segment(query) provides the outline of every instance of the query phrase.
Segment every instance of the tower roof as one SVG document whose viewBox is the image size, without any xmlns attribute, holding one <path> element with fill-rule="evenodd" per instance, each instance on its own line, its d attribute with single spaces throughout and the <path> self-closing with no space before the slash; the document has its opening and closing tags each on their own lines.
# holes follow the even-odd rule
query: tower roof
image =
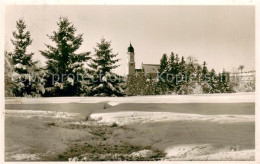
<svg viewBox="0 0 260 164">
<path fill-rule="evenodd" d="M 130 52 L 134 53 L 134 49 L 132 45 L 131 46 L 131 42 L 128 48 L 128 52 Z"/>
</svg>

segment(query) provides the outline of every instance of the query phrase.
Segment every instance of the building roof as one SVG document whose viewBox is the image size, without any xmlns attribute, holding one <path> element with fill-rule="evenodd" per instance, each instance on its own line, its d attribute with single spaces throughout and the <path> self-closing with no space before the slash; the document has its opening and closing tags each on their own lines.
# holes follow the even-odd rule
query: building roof
<svg viewBox="0 0 260 164">
<path fill-rule="evenodd" d="M 141 69 L 135 69 L 136 72 L 141 72 L 143 70 Z"/>
<path fill-rule="evenodd" d="M 130 52 L 134 53 L 134 49 L 132 45 L 131 46 L 131 42 L 128 48 L 128 52 Z"/>
<path fill-rule="evenodd" d="M 156 73 L 157 75 L 160 65 L 158 64 L 142 64 L 142 68 L 144 71 L 144 73 Z"/>
</svg>

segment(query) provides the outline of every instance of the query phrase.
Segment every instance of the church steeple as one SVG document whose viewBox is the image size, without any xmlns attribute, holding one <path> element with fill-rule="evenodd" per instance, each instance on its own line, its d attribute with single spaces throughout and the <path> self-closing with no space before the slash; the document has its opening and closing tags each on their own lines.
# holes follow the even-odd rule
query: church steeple
<svg viewBox="0 0 260 164">
<path fill-rule="evenodd" d="M 134 53 L 134 49 L 130 41 L 130 44 L 128 48 L 128 52 L 130 52 Z"/>
<path fill-rule="evenodd" d="M 127 65 L 128 63 L 127 70 L 127 74 L 130 75 L 134 74 L 135 72 L 135 62 L 134 55 L 135 55 L 133 46 L 132 45 L 130 41 L 130 46 L 129 44 L 127 55 L 128 55 L 127 58 Z"/>
</svg>

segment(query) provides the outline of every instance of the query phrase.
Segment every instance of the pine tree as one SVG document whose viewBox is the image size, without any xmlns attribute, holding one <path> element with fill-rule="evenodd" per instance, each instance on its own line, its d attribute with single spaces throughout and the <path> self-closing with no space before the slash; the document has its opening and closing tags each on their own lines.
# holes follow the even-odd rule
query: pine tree
<svg viewBox="0 0 260 164">
<path fill-rule="evenodd" d="M 139 75 L 138 77 L 139 74 L 130 74 L 129 76 L 128 74 L 127 81 L 127 85 L 126 83 L 127 87 L 126 92 L 127 96 L 135 96 L 140 94 L 141 87 L 139 86 L 141 83 L 140 84 L 141 80 L 142 79 L 138 79 Z M 138 81 L 138 83 L 135 82 Z"/>
<path fill-rule="evenodd" d="M 58 24 L 58 30 L 53 32 L 51 36 L 47 35 L 51 41 L 52 40 L 55 43 L 54 46 L 50 45 L 46 45 L 48 50 L 40 51 L 42 55 L 47 58 L 46 74 L 46 87 L 48 92 L 46 92 L 45 96 L 78 96 L 86 93 L 87 91 L 86 84 L 84 79 L 87 72 L 86 68 L 84 66 L 90 58 L 90 52 L 75 53 L 82 44 L 83 41 L 82 34 L 75 35 L 76 29 L 72 23 L 65 17 L 60 17 Z"/>
<path fill-rule="evenodd" d="M 165 94 L 162 90 L 163 88 L 157 84 L 159 84 L 149 78 L 147 75 L 145 75 L 144 71 L 140 71 L 142 72 L 138 72 L 137 74 L 129 75 L 127 81 L 127 87 L 126 94 L 129 96 L 133 96 L 148 95 Z"/>
<path fill-rule="evenodd" d="M 168 59 L 167 54 L 163 54 L 163 55 L 160 61 L 160 66 L 158 71 L 159 73 L 158 86 L 160 89 L 160 94 L 166 94 L 168 91 L 168 83 L 167 79 L 168 69 Z"/>
<path fill-rule="evenodd" d="M 176 54 L 175 61 L 175 65 L 174 74 L 177 76 L 177 82 L 176 85 L 180 85 L 180 83 L 178 81 L 182 81 L 183 79 L 182 80 L 183 77 L 179 75 L 180 71 L 179 73 L 179 59 L 178 54 Z"/>
<path fill-rule="evenodd" d="M 167 73 L 168 61 L 167 63 L 168 58 L 167 60 L 167 54 L 163 54 L 163 55 L 160 61 L 160 66 L 158 72 L 159 70 L 159 74 L 166 74 Z"/>
<path fill-rule="evenodd" d="M 185 79 L 189 80 L 188 76 L 187 78 L 186 75 L 186 64 L 183 56 L 182 55 L 181 62 L 179 64 L 179 74 L 180 74 L 185 77 Z"/>
<path fill-rule="evenodd" d="M 229 78 L 229 73 L 224 70 L 223 69 L 222 74 L 221 72 L 219 79 L 220 77 L 219 88 L 221 93 L 231 93 L 232 91 L 232 89 L 229 84 L 229 80 L 230 76 Z"/>
<path fill-rule="evenodd" d="M 36 70 L 37 69 L 36 64 L 38 62 L 32 61 L 32 57 L 34 53 L 27 53 L 27 49 L 32 43 L 31 35 L 29 31 L 26 31 L 26 25 L 23 19 L 19 19 L 16 23 L 16 25 L 17 31 L 14 31 L 13 34 L 14 39 L 11 39 L 12 43 L 15 47 L 13 52 L 9 53 L 12 59 L 12 63 L 14 67 L 13 70 L 12 79 L 13 79 L 15 84 L 16 84 L 12 91 L 15 96 L 34 96 L 38 93 L 39 93 L 38 87 L 42 87 L 41 83 L 36 82 L 32 81 L 32 78 L 35 79 L 35 77 L 32 77 Z"/>
<path fill-rule="evenodd" d="M 5 75 L 3 76 L 5 76 L 4 80 L 5 84 L 5 97 L 11 97 L 13 96 L 12 89 L 16 87 L 14 82 L 12 80 L 12 73 L 14 68 L 13 65 L 12 60 L 10 56 L 10 54 L 9 54 L 5 51 L 4 55 L 5 61 L 4 66 L 5 64 L 5 70 L 4 68 Z"/>
<path fill-rule="evenodd" d="M 190 56 L 189 57 L 188 55 L 187 60 L 185 71 L 185 76 L 187 77 L 186 80 L 187 84 L 191 84 L 194 80 L 197 80 L 197 77 L 195 77 L 196 69 L 195 64 L 194 66 L 196 59 L 194 57 Z"/>
<path fill-rule="evenodd" d="M 177 70 L 174 72 L 178 73 L 176 77 L 177 80 L 175 80 L 175 86 L 176 84 L 175 91 L 175 92 L 180 93 L 180 88 L 184 88 L 182 87 L 188 85 L 188 83 L 190 79 L 191 78 L 187 75 L 186 64 L 183 56 L 182 55 L 181 62 L 179 64 L 174 67 L 178 66 L 177 67 Z"/>
<path fill-rule="evenodd" d="M 196 79 L 198 83 L 200 83 L 202 74 L 202 69 L 201 65 L 198 65 L 196 69 Z"/>
<path fill-rule="evenodd" d="M 172 51 L 171 54 L 168 60 L 168 68 L 167 66 L 168 78 L 167 84 L 169 87 L 170 91 L 172 91 L 172 93 L 175 89 L 176 85 L 177 70 L 176 66 L 177 68 L 175 57 L 175 55 Z"/>
<path fill-rule="evenodd" d="M 180 72 L 184 73 L 185 71 L 185 61 L 183 56 L 182 55 L 181 61 L 179 65 L 179 72 Z"/>
<path fill-rule="evenodd" d="M 176 73 L 176 66 L 175 59 L 175 55 L 172 51 L 171 54 L 168 60 L 168 65 L 167 69 L 168 73 L 169 73 L 173 75 L 177 74 Z"/>
<path fill-rule="evenodd" d="M 116 58 L 118 54 L 113 54 L 111 46 L 111 42 L 107 41 L 103 38 L 102 38 L 100 43 L 97 43 L 96 49 L 95 47 L 94 49 L 95 53 L 93 58 L 91 64 L 89 65 L 91 69 L 90 71 L 93 76 L 91 80 L 92 82 L 90 85 L 90 95 L 93 96 L 122 96 L 124 95 L 124 91 L 122 87 L 122 77 L 114 73 L 113 74 L 113 69 L 117 68 L 120 65 L 117 65 L 119 59 L 116 59 Z"/>
<path fill-rule="evenodd" d="M 202 79 L 203 81 L 207 81 L 208 79 L 208 71 L 205 60 L 203 63 L 202 74 Z"/>
<path fill-rule="evenodd" d="M 218 93 L 219 92 L 217 88 L 217 76 L 214 69 L 212 69 L 209 73 L 209 84 L 211 88 L 210 89 L 210 93 Z"/>
<path fill-rule="evenodd" d="M 200 84 L 202 85 L 203 91 L 205 93 L 210 93 L 211 91 L 211 87 L 209 83 L 210 79 L 208 69 L 206 65 L 206 64 L 205 60 L 203 63 L 202 72 L 201 71 L 202 75 L 202 79 L 200 80 L 202 80 Z"/>
</svg>

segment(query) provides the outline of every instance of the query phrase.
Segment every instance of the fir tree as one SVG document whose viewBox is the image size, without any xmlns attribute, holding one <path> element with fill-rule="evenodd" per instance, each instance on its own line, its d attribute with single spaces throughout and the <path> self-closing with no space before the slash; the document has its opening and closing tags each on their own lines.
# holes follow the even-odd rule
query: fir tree
<svg viewBox="0 0 260 164">
<path fill-rule="evenodd" d="M 176 66 L 177 66 L 176 64 L 175 55 L 172 51 L 171 54 L 168 60 L 168 68 L 167 66 L 168 78 L 167 85 L 168 85 L 170 90 L 173 91 L 175 90 L 176 83 L 177 71 L 176 73 L 177 69 Z"/>
<path fill-rule="evenodd" d="M 207 81 L 208 79 L 208 71 L 205 60 L 203 63 L 202 74 L 202 79 L 203 81 Z"/>
<path fill-rule="evenodd" d="M 198 65 L 196 69 L 196 79 L 198 83 L 200 83 L 202 74 L 202 69 L 201 65 Z"/>
<path fill-rule="evenodd" d="M 179 72 L 180 72 L 184 73 L 185 71 L 185 61 L 183 56 L 182 55 L 181 61 L 179 67 Z"/>
<path fill-rule="evenodd" d="M 87 93 L 87 88 L 85 87 L 85 83 L 84 78 L 86 74 L 87 69 L 83 67 L 90 58 L 90 52 L 75 53 L 82 44 L 83 41 L 82 34 L 75 35 L 76 29 L 72 23 L 65 17 L 60 17 L 58 24 L 58 30 L 53 32 L 51 36 L 47 35 L 54 43 L 54 45 L 46 45 L 48 50 L 40 51 L 42 55 L 47 58 L 46 74 L 46 81 L 47 79 L 46 87 L 49 91 L 44 96 L 72 96 L 76 95 L 78 96 Z"/>
<path fill-rule="evenodd" d="M 161 94 L 166 94 L 168 91 L 167 79 L 168 69 L 168 59 L 167 54 L 163 54 L 163 55 L 160 61 L 159 73 L 158 86 L 160 89 Z"/>
<path fill-rule="evenodd" d="M 186 76 L 186 64 L 183 56 L 182 55 L 181 62 L 179 64 L 179 74 L 183 75 L 182 76 Z M 189 79 L 189 77 L 186 77 L 184 78 L 186 79 L 187 78 L 187 82 Z"/>
<path fill-rule="evenodd" d="M 195 63 L 196 59 L 194 57 L 190 56 L 188 56 L 187 59 L 186 67 L 185 72 L 186 78 L 187 76 L 187 82 L 194 81 L 192 80 L 197 80 L 197 76 L 195 77 L 196 70 L 197 70 L 195 66 Z"/>
<path fill-rule="evenodd" d="M 179 58 L 178 54 L 176 54 L 175 61 L 175 74 L 178 75 L 179 73 Z"/>
<path fill-rule="evenodd" d="M 211 88 L 210 89 L 210 93 L 218 93 L 219 92 L 217 88 L 217 76 L 214 69 L 212 69 L 209 73 L 209 84 Z"/>
<path fill-rule="evenodd" d="M 167 73 L 168 61 L 167 63 L 168 58 L 167 60 L 167 54 L 163 54 L 163 55 L 160 61 L 160 66 L 158 72 L 159 70 L 159 74 L 166 74 Z M 160 80 L 162 80 L 161 78 Z"/>
<path fill-rule="evenodd" d="M 5 50 L 4 56 L 5 60 L 5 64 L 4 62 L 5 67 L 4 71 L 5 73 L 4 75 L 5 79 L 4 77 L 5 87 L 5 97 L 11 97 L 13 96 L 12 89 L 16 87 L 14 82 L 12 80 L 12 73 L 14 68 L 13 65 L 12 60 L 10 56 L 10 54 L 8 54 Z"/>
<path fill-rule="evenodd" d="M 172 51 L 171 54 L 168 60 L 168 68 L 167 66 L 168 73 L 175 75 L 176 73 L 176 66 L 175 59 L 175 55 Z"/>
<path fill-rule="evenodd" d="M 141 71 L 134 75 L 129 75 L 127 81 L 127 88 L 126 92 L 128 96 L 132 96 L 147 95 L 164 94 L 162 90 L 161 86 L 158 86 L 159 83 L 157 83 L 152 80 L 148 77 L 147 77 L 143 71 Z"/>
<path fill-rule="evenodd" d="M 36 70 L 36 62 L 32 60 L 32 57 L 34 53 L 27 53 L 27 49 L 32 43 L 31 35 L 29 31 L 26 31 L 26 25 L 23 19 L 19 19 L 16 23 L 16 25 L 17 31 L 14 31 L 13 34 L 14 39 L 11 39 L 12 43 L 14 46 L 14 51 L 10 53 L 11 59 L 12 57 L 13 70 L 12 79 L 14 80 L 15 86 L 12 90 L 13 94 L 16 96 L 34 96 L 38 93 L 40 92 L 38 87 L 42 87 L 41 83 L 35 83 L 32 79 L 33 73 L 38 70 Z"/>
<path fill-rule="evenodd" d="M 175 83 L 176 87 L 175 88 L 175 92 L 180 93 L 179 91 L 182 86 L 188 85 L 189 79 L 190 81 L 190 78 L 187 73 L 186 66 L 186 64 L 183 56 L 182 55 L 181 62 L 179 62 L 179 64 L 174 67 L 178 67 L 177 68 L 175 72 L 179 74 L 176 75 Z"/>
<path fill-rule="evenodd" d="M 176 55 L 176 58 L 175 58 L 177 66 L 179 63 L 179 58 L 177 53 Z"/>
<path fill-rule="evenodd" d="M 113 69 L 117 68 L 120 65 L 117 65 L 119 59 L 116 59 L 116 58 L 118 54 L 113 54 L 111 46 L 111 42 L 107 41 L 103 38 L 102 38 L 100 43 L 97 43 L 97 45 L 94 49 L 95 52 L 91 64 L 89 65 L 91 69 L 90 71 L 93 76 L 91 78 L 90 91 L 90 95 L 93 96 L 122 96 L 124 95 L 124 91 L 122 87 L 122 77 L 114 73 L 113 74 Z"/>
<path fill-rule="evenodd" d="M 218 88 L 219 88 L 221 93 L 231 93 L 232 91 L 232 90 L 229 84 L 229 80 L 230 76 L 229 78 L 229 73 L 224 70 L 223 70 L 222 74 L 221 72 L 219 79 L 220 77 L 219 85 L 218 83 Z"/>
</svg>

